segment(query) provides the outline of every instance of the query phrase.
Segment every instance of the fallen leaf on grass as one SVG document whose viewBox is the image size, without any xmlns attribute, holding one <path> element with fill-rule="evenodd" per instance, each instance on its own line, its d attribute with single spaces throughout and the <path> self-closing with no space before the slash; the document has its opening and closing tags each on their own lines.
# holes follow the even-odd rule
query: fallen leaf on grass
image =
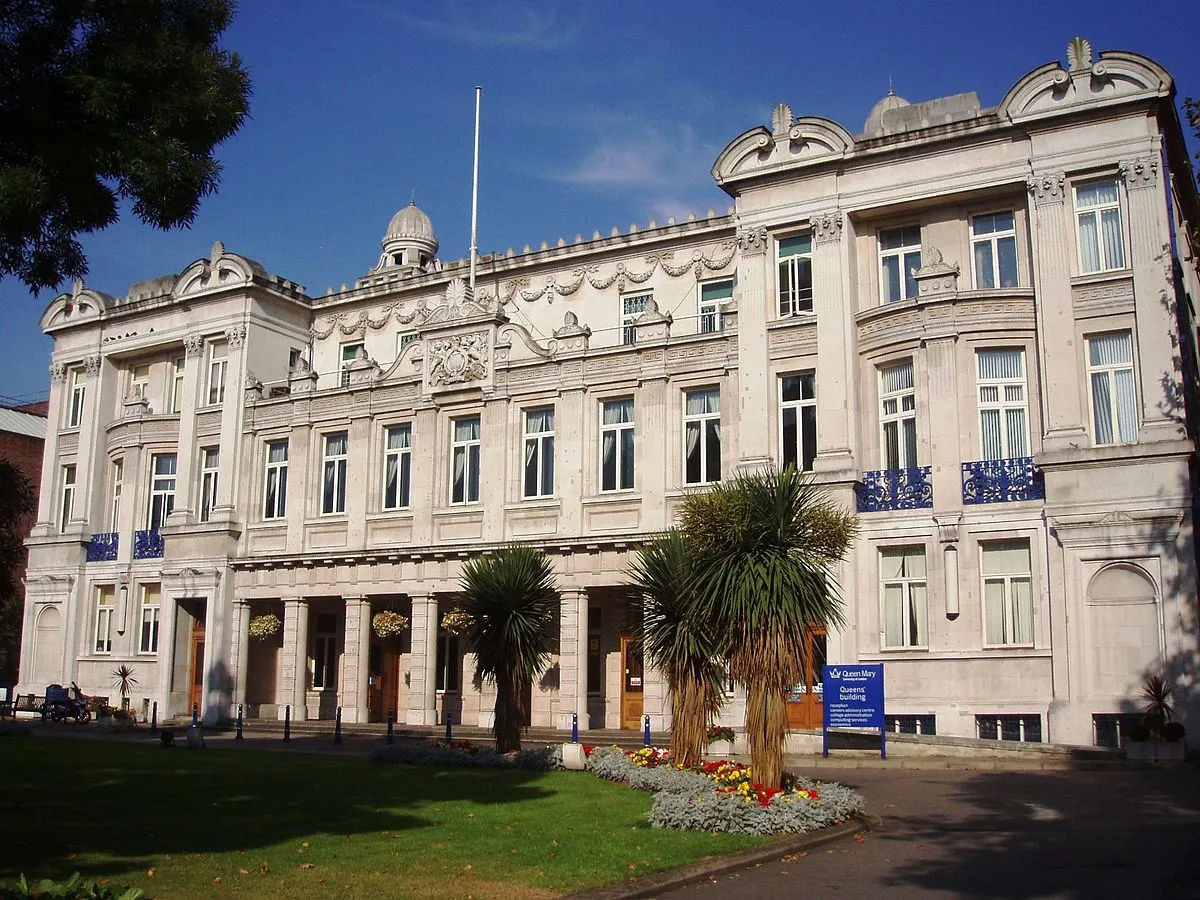
<svg viewBox="0 0 1200 900">
<path fill-rule="evenodd" d="M 299 868 L 302 870 L 308 870 L 314 868 L 314 864 L 308 862 L 300 864 Z"/>
<path fill-rule="evenodd" d="M 270 867 L 265 859 L 259 866 L 259 871 L 264 874 L 270 871 Z"/>
<path fill-rule="evenodd" d="M 147 875 L 152 878 L 155 874 L 156 869 L 152 867 L 147 870 Z"/>
<path fill-rule="evenodd" d="M 213 884 L 217 884 L 221 883 L 222 880 L 220 876 L 218 876 L 213 878 Z"/>
<path fill-rule="evenodd" d="M 250 874 L 248 869 L 243 868 L 239 868 L 239 874 L 244 875 L 242 876 L 248 875 Z"/>
</svg>

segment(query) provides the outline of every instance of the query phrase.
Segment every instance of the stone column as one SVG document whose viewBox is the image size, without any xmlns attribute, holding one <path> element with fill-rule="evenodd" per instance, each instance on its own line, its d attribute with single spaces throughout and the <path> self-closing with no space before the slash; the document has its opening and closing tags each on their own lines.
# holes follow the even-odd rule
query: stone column
<svg viewBox="0 0 1200 900">
<path fill-rule="evenodd" d="M 227 519 L 233 515 L 240 470 L 239 459 L 241 448 L 241 424 L 244 405 L 243 388 L 247 372 L 244 364 L 247 328 L 243 323 L 225 330 L 225 336 L 228 346 L 225 394 L 222 407 L 219 451 L 221 476 L 218 480 L 215 508 L 225 511 L 221 518 Z"/>
<path fill-rule="evenodd" d="M 935 513 L 951 511 L 960 512 L 962 508 L 961 442 L 959 420 L 959 403 L 956 364 L 957 336 L 952 334 L 930 338 L 924 343 L 924 367 L 915 367 L 917 372 L 925 371 L 927 388 L 924 392 L 927 398 L 929 427 L 927 440 Z"/>
<path fill-rule="evenodd" d="M 561 388 L 555 407 L 555 492 L 560 499 L 559 529 L 562 534 L 579 534 L 583 529 L 582 502 L 585 491 L 584 473 L 588 458 L 585 442 L 586 428 L 585 412 L 586 406 L 584 388 L 571 386 Z M 581 372 L 581 365 L 576 363 L 577 371 Z"/>
<path fill-rule="evenodd" d="M 411 598 L 412 606 L 411 657 L 410 673 L 408 723 L 412 725 L 436 725 L 436 661 L 438 618 L 436 597 L 429 594 L 412 594 Z"/>
<path fill-rule="evenodd" d="M 234 673 L 234 690 L 232 716 L 236 717 L 237 707 L 246 703 L 248 679 L 248 657 L 250 645 L 249 629 L 250 613 L 250 603 L 244 600 L 235 600 L 233 604 L 234 614 L 234 637 L 230 663 Z"/>
<path fill-rule="evenodd" d="M 447 484 L 444 465 L 439 465 L 439 460 L 449 454 L 446 435 L 439 432 L 437 409 L 430 402 L 418 401 L 414 409 L 413 434 L 413 445 L 417 448 L 412 463 L 414 472 L 423 472 L 423 477 L 414 478 L 411 486 L 412 518 L 412 543 L 416 545 L 432 543 L 434 538 L 432 510 L 445 508 L 447 500 Z"/>
<path fill-rule="evenodd" d="M 85 359 L 86 389 L 84 408 L 79 430 L 79 440 L 77 456 L 76 494 L 72 518 L 83 531 L 108 531 L 104 518 L 105 503 L 107 497 L 103 463 L 106 458 L 104 443 L 97 438 L 100 411 L 107 408 L 111 400 L 109 389 L 115 380 L 114 366 L 103 361 L 99 354 L 92 354 Z"/>
<path fill-rule="evenodd" d="M 1037 174 L 1027 182 L 1032 201 L 1029 210 L 1033 251 L 1033 279 L 1039 316 L 1038 340 L 1042 363 L 1043 450 L 1055 450 L 1087 445 L 1090 441 L 1081 399 L 1080 357 L 1075 340 L 1075 324 L 1071 286 L 1071 264 L 1074 254 L 1069 238 L 1072 221 L 1065 204 L 1065 175 L 1059 172 Z"/>
<path fill-rule="evenodd" d="M 343 677 L 339 692 L 339 699 L 343 712 L 343 721 L 347 723 L 365 723 L 368 719 L 368 687 L 371 607 L 369 599 L 362 597 L 345 597 L 345 628 L 343 658 Z"/>
<path fill-rule="evenodd" d="M 179 414 L 179 435 L 176 465 L 176 489 L 175 504 L 169 520 L 170 524 L 188 524 L 198 506 L 198 498 L 193 497 L 196 488 L 193 472 L 197 462 L 198 451 L 195 441 L 196 412 L 199 393 L 202 388 L 202 374 L 205 358 L 204 352 L 205 342 L 203 335 L 194 332 L 184 339 L 184 370 L 181 407 Z M 226 468 L 227 462 L 222 455 L 218 487 L 222 487 L 221 481 L 233 481 L 232 471 Z M 228 396 L 226 402 L 233 402 Z M 132 474 L 127 472 L 126 479 Z"/>
<path fill-rule="evenodd" d="M 587 647 L 588 625 L 588 595 L 586 589 L 568 589 L 560 591 L 559 712 L 558 727 L 564 730 L 570 730 L 572 723 L 572 715 L 577 713 L 580 731 L 590 727 L 587 712 Z"/>
<path fill-rule="evenodd" d="M 307 691 L 308 629 L 309 608 L 307 602 L 301 599 L 285 599 L 284 604 L 284 624 L 283 657 L 280 698 L 279 718 L 283 719 L 285 714 L 284 705 L 291 704 L 293 722 L 307 719 L 306 699 Z"/>
<path fill-rule="evenodd" d="M 380 501 L 370 497 L 369 487 L 372 481 L 372 467 L 381 466 L 379 459 L 379 445 L 372 430 L 372 420 L 367 416 L 357 415 L 352 420 L 347 431 L 348 445 L 347 474 L 347 546 L 358 547 L 365 546 L 367 533 L 366 526 L 367 513 L 379 507 Z M 366 392 L 358 392 L 354 397 L 356 414 L 363 410 L 358 401 Z M 346 709 L 342 716 L 346 722 Z"/>
<path fill-rule="evenodd" d="M 1178 440 L 1186 436 L 1180 423 L 1184 414 L 1182 376 L 1179 368 L 1176 336 L 1178 325 L 1172 310 L 1163 305 L 1163 297 L 1174 296 L 1172 260 L 1163 246 L 1169 231 L 1164 191 L 1158 177 L 1159 159 L 1156 155 L 1122 161 L 1121 168 L 1128 194 L 1129 224 L 1133 276 L 1138 356 L 1142 364 L 1139 372 L 1142 440 Z"/>
<path fill-rule="evenodd" d="M 51 534 L 55 529 L 57 495 L 56 488 L 59 471 L 57 448 L 58 436 L 63 420 L 63 406 L 68 370 L 66 363 L 56 362 L 50 365 L 51 383 L 45 438 L 43 449 L 43 460 L 38 497 L 38 513 L 35 534 Z"/>
<path fill-rule="evenodd" d="M 770 440 L 770 427 L 773 392 L 770 382 L 769 357 L 763 350 L 768 346 L 767 323 L 774 304 L 773 280 L 768 250 L 770 240 L 765 226 L 739 228 L 737 235 L 740 250 L 739 271 L 739 293 L 737 323 L 738 334 L 739 416 L 737 429 L 740 453 L 738 470 L 753 470 L 769 464 L 774 456 Z"/>
<path fill-rule="evenodd" d="M 678 407 L 670 403 L 674 395 L 664 376 L 642 379 L 635 404 L 635 432 L 637 447 L 635 486 L 641 499 L 640 528 L 649 531 L 665 530 L 671 523 L 667 521 L 666 490 L 669 485 L 682 483 L 679 461 L 672 460 L 669 437 L 671 430 L 669 417 L 673 408 L 678 416 Z M 665 350 L 654 351 L 664 355 Z"/>
<path fill-rule="evenodd" d="M 844 220 L 842 212 L 836 211 L 813 217 L 813 289 L 817 336 L 817 453 L 813 470 L 836 480 L 854 480 L 856 472 L 850 441 L 848 409 L 854 408 L 852 373 L 854 358 L 847 331 L 851 321 L 842 290 L 844 271 L 850 264 L 843 234 Z M 776 396 L 773 384 L 770 397 Z"/>
</svg>

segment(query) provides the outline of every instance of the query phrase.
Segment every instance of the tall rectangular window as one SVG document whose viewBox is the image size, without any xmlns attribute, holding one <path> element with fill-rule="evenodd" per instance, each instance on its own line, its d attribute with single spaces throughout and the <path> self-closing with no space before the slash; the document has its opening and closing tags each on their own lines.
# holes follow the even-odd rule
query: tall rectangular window
<svg viewBox="0 0 1200 900">
<path fill-rule="evenodd" d="M 629 345 L 634 344 L 636 340 L 636 328 L 634 323 L 644 312 L 648 302 L 652 297 L 652 293 L 642 293 L 640 294 L 620 297 L 621 305 L 622 344 Z"/>
<path fill-rule="evenodd" d="M 339 514 L 345 512 L 348 448 L 346 431 L 324 436 L 322 495 L 321 514 Z"/>
<path fill-rule="evenodd" d="M 1126 331 L 1091 336 L 1087 339 L 1089 388 L 1092 410 L 1094 440 L 1097 445 L 1121 443 L 1136 443 L 1138 430 L 1137 413 L 1137 398 L 1134 376 L 1131 333 Z"/>
<path fill-rule="evenodd" d="M 777 243 L 778 267 L 778 296 L 780 317 L 786 317 L 802 311 L 811 311 L 813 306 L 812 253 L 812 239 L 811 232 L 780 239 Z"/>
<path fill-rule="evenodd" d="M 883 465 L 886 470 L 917 467 L 917 438 L 914 375 L 912 361 L 908 362 L 882 369 L 880 373 L 881 399 L 881 418 L 883 453 Z"/>
<path fill-rule="evenodd" d="M 119 459 L 113 461 L 111 472 L 111 479 L 112 489 L 110 509 L 110 532 L 118 532 L 120 528 L 120 511 L 123 486 L 123 460 Z"/>
<path fill-rule="evenodd" d="M 720 391 L 716 388 L 686 392 L 684 416 L 684 458 L 685 480 L 686 484 L 699 484 L 721 481 L 721 446 Z"/>
<path fill-rule="evenodd" d="M 60 493 L 59 531 L 65 533 L 73 514 L 73 508 L 76 480 L 76 465 L 62 466 Z"/>
<path fill-rule="evenodd" d="M 1033 605 L 1031 579 L 1031 555 L 1028 541 L 981 545 L 981 566 L 983 581 L 983 609 L 986 646 L 1033 645 Z"/>
<path fill-rule="evenodd" d="M 917 287 L 913 272 L 921 267 L 921 229 L 916 225 L 882 230 L 878 234 L 879 243 L 881 298 L 884 304 L 914 299 L 917 295 Z"/>
<path fill-rule="evenodd" d="M 525 411 L 523 497 L 528 498 L 553 496 L 554 491 L 555 427 L 553 407 Z"/>
<path fill-rule="evenodd" d="M 1125 250 L 1117 180 L 1103 180 L 1075 185 L 1075 199 L 1081 272 L 1086 274 L 1125 268 Z"/>
<path fill-rule="evenodd" d="M 152 458 L 152 480 L 148 527 L 151 531 L 159 529 L 173 510 L 175 498 L 177 462 L 175 454 L 154 454 Z"/>
<path fill-rule="evenodd" d="M 790 465 L 801 471 L 811 471 L 816 453 L 816 424 L 815 371 L 809 370 L 792 375 L 783 376 L 779 380 L 780 437 L 781 445 L 780 459 L 784 468 Z"/>
<path fill-rule="evenodd" d="M 147 364 L 133 367 L 130 371 L 130 388 L 127 396 L 132 399 L 137 399 L 146 400 L 148 395 L 150 368 Z"/>
<path fill-rule="evenodd" d="M 982 451 L 982 458 L 986 460 L 1016 459 L 1030 456 L 1027 417 L 1027 397 L 1023 351 L 1018 349 L 987 349 L 977 351 L 977 381 Z"/>
<path fill-rule="evenodd" d="M 971 221 L 972 252 L 974 276 L 974 284 L 977 289 L 1006 288 L 1018 286 L 1014 215 L 1011 211 L 974 216 Z"/>
<path fill-rule="evenodd" d="M 172 362 L 171 396 L 169 410 L 171 414 L 181 414 L 183 407 L 184 373 L 186 363 L 184 357 L 177 357 Z"/>
<path fill-rule="evenodd" d="M 634 402 L 632 398 L 602 402 L 601 411 L 601 491 L 633 490 L 634 485 Z"/>
<path fill-rule="evenodd" d="M 67 427 L 72 428 L 77 428 L 81 425 L 86 396 L 86 390 L 85 373 L 80 370 L 71 370 L 71 383 L 70 402 Z"/>
<path fill-rule="evenodd" d="M 361 350 L 365 351 L 365 343 L 361 342 L 341 344 L 340 386 L 345 386 L 349 384 L 350 380 L 350 367 L 357 357 L 358 351 Z"/>
<path fill-rule="evenodd" d="M 459 650 L 459 641 L 457 636 L 446 632 L 439 632 L 435 661 L 436 666 L 435 685 L 435 690 L 454 693 L 459 689 L 459 673 L 462 666 L 461 656 Z"/>
<path fill-rule="evenodd" d="M 411 423 L 387 427 L 386 434 L 383 510 L 406 508 L 410 505 L 411 479 Z"/>
<path fill-rule="evenodd" d="M 478 502 L 480 495 L 481 429 L 480 419 L 477 415 L 452 420 L 451 489 L 451 504 L 457 504 Z"/>
<path fill-rule="evenodd" d="M 112 652 L 112 627 L 115 602 L 115 586 L 109 585 L 97 587 L 97 600 L 93 646 L 93 652 L 99 654 L 107 654 Z"/>
<path fill-rule="evenodd" d="M 227 367 L 228 344 L 224 342 L 209 343 L 208 352 L 207 405 L 220 405 L 224 402 Z"/>
<path fill-rule="evenodd" d="M 157 653 L 158 648 L 161 605 L 161 593 L 159 584 L 141 585 L 141 606 L 140 629 L 138 648 L 138 653 L 149 654 Z"/>
<path fill-rule="evenodd" d="M 288 440 L 268 442 L 267 447 L 264 486 L 264 519 L 277 519 L 285 517 L 286 513 L 288 458 Z"/>
<path fill-rule="evenodd" d="M 207 447 L 200 450 L 201 460 L 200 500 L 199 521 L 204 522 L 209 521 L 217 501 L 219 458 L 219 449 L 215 447 Z"/>
<path fill-rule="evenodd" d="M 335 689 L 337 685 L 337 616 L 332 614 L 322 614 L 315 617 L 315 627 L 312 639 L 312 686 L 314 690 L 328 690 Z"/>
<path fill-rule="evenodd" d="M 723 319 L 721 311 L 721 304 L 733 298 L 733 279 L 722 279 L 715 281 L 705 282 L 699 285 L 699 300 L 698 304 L 699 326 L 700 333 L 713 333 L 723 329 Z"/>
<path fill-rule="evenodd" d="M 926 564 L 924 547 L 891 548 L 882 550 L 880 556 L 883 615 L 883 648 L 888 649 L 903 649 L 927 646 L 926 627 L 927 618 L 926 599 Z"/>
</svg>

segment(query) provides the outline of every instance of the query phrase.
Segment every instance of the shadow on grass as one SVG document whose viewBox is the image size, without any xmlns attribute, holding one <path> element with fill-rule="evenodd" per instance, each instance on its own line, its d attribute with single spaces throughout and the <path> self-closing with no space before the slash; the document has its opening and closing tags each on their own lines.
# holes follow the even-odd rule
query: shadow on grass
<svg viewBox="0 0 1200 900">
<path fill-rule="evenodd" d="M 192 751 L 118 742 L 9 737 L 0 739 L 0 770 L 6 774 L 0 787 L 0 880 L 12 879 L 22 872 L 58 878 L 77 870 L 89 875 L 111 870 L 111 863 L 90 868 L 84 856 L 115 857 L 136 868 L 164 855 L 251 851 L 312 834 L 346 835 L 422 828 L 438 824 L 439 803 L 468 800 L 476 804 L 532 803 L 552 795 L 543 773 L 511 770 L 449 770 L 369 763 L 361 759 L 256 751 Z"/>
</svg>

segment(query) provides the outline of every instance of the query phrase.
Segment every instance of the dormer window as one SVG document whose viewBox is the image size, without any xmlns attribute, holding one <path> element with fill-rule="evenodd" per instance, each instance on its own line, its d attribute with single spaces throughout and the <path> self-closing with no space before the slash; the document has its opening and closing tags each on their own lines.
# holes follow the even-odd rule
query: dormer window
<svg viewBox="0 0 1200 900">
<path fill-rule="evenodd" d="M 393 254 L 393 264 L 397 266 L 403 266 L 405 263 L 405 259 L 406 255 L 405 251 L 401 251 Z"/>
</svg>

